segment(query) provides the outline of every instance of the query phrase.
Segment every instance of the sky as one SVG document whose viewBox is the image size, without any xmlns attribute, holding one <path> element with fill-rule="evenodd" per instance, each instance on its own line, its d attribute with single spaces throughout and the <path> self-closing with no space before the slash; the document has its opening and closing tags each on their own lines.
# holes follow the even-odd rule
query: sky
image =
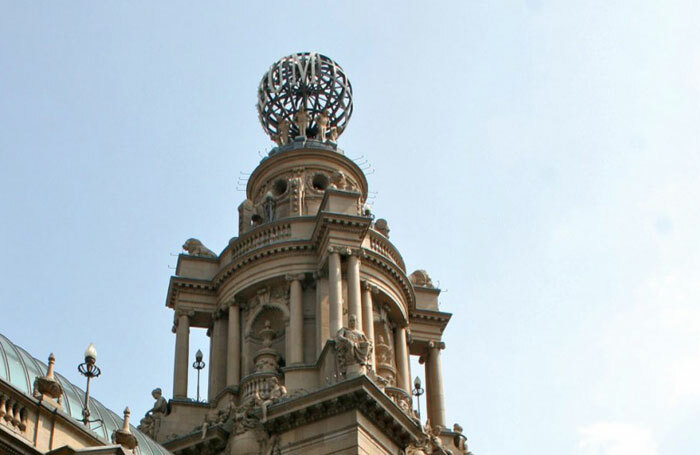
<svg viewBox="0 0 700 455">
<path fill-rule="evenodd" d="M 93 394 L 114 411 L 129 405 L 137 417 L 151 407 L 150 390 L 158 386 L 171 397 L 174 343 L 171 311 L 164 306 L 168 282 L 183 241 L 192 236 L 219 252 L 237 232 L 237 207 L 244 197 L 240 183 L 272 146 L 259 124 L 254 106 L 259 79 L 274 61 L 295 51 L 319 51 L 342 65 L 353 85 L 355 111 L 339 143 L 349 157 L 369 163 L 368 177 L 375 215 L 388 220 L 392 242 L 400 249 L 410 271 L 425 268 L 441 289 L 440 309 L 454 314 L 444 336 L 443 368 L 449 424 L 460 422 L 474 454 L 680 455 L 700 453 L 700 153 L 700 3 L 693 1 L 649 1 L 259 2 L 0 2 L 0 235 L 5 240 L 0 268 L 0 332 L 42 360 L 54 351 L 57 370 L 82 386 L 76 367 L 88 342 L 95 342 L 103 375 L 90 386 Z M 207 351 L 207 335 L 193 330 L 190 349 Z"/>
</svg>

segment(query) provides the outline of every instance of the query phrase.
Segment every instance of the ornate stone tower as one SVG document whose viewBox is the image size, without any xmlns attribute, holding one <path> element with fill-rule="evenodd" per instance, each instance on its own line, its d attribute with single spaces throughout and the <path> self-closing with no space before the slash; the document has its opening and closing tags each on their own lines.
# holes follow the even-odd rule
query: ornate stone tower
<svg viewBox="0 0 700 455">
<path fill-rule="evenodd" d="M 246 200 L 240 205 L 238 234 L 218 256 L 193 238 L 186 242 L 168 289 L 167 306 L 174 310 L 175 354 L 173 397 L 167 404 L 161 397 L 139 426 L 176 454 L 319 454 L 334 453 L 421 454 L 468 453 L 459 425 L 450 430 L 446 425 L 440 357 L 444 344 L 440 339 L 451 315 L 438 311 L 438 292 L 424 270 L 407 275 L 403 259 L 390 240 L 387 222 L 375 219 L 366 204 L 368 187 L 364 172 L 336 146 L 352 112 L 352 88 L 342 69 L 329 58 L 315 53 L 299 53 L 281 59 L 263 76 L 258 93 L 258 109 L 262 126 L 277 144 L 249 177 Z M 189 333 L 191 327 L 207 328 L 211 337 L 208 400 L 200 403 L 187 397 Z M 425 367 L 428 424 L 422 425 L 412 406 L 410 355 L 419 356 Z"/>
</svg>

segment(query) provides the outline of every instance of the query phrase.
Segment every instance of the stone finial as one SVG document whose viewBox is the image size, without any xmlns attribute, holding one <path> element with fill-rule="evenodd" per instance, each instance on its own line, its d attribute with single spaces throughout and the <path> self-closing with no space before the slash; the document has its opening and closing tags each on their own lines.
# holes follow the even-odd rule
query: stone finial
<svg viewBox="0 0 700 455">
<path fill-rule="evenodd" d="M 212 251 L 204 246 L 201 241 L 195 238 L 190 238 L 184 243 L 182 247 L 189 255 L 202 257 L 206 257 L 217 258 L 218 256 Z"/>
<path fill-rule="evenodd" d="M 46 376 L 39 376 L 35 378 L 33 389 L 33 394 L 35 398 L 43 398 L 44 396 L 48 396 L 56 401 L 60 407 L 62 404 L 63 389 L 60 383 L 54 378 L 54 370 L 55 358 L 53 353 L 51 353 L 48 359 L 48 364 Z"/>
<path fill-rule="evenodd" d="M 374 224 L 374 229 L 383 235 L 387 238 L 389 238 L 389 234 L 390 230 L 388 226 L 388 224 L 386 220 L 382 218 L 376 220 Z"/>
<path fill-rule="evenodd" d="M 431 279 L 427 272 L 424 270 L 420 269 L 413 272 L 409 277 L 409 279 L 413 286 L 429 288 L 435 288 Z"/>
<path fill-rule="evenodd" d="M 130 410 L 128 406 L 124 409 L 124 419 L 123 424 L 121 429 L 115 430 L 112 434 L 112 442 L 121 445 L 126 448 L 134 452 L 134 449 L 138 446 L 138 442 L 135 436 L 131 433 L 129 424 L 130 414 Z"/>
</svg>

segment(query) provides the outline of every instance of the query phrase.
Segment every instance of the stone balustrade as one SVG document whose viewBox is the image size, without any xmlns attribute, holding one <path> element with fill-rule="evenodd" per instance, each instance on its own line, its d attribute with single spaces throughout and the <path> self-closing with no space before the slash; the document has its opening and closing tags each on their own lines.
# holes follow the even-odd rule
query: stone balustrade
<svg viewBox="0 0 700 455">
<path fill-rule="evenodd" d="M 242 379 L 240 389 L 241 403 L 244 403 L 255 398 L 256 394 L 263 396 L 270 392 L 268 379 L 272 377 L 277 377 L 281 385 L 283 382 L 282 376 L 276 373 L 270 372 L 265 372 L 263 373 L 256 373 L 249 375 Z"/>
<path fill-rule="evenodd" d="M 20 403 L 7 394 L 0 393 L 0 424 L 3 424 L 20 432 L 24 433 L 27 427 L 27 409 Z"/>
</svg>

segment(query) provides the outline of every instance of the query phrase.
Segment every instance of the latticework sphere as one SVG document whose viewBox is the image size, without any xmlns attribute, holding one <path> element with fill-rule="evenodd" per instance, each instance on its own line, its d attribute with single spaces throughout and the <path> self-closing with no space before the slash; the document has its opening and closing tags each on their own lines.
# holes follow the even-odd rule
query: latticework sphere
<svg viewBox="0 0 700 455">
<path fill-rule="evenodd" d="M 288 137 L 299 136 L 299 126 L 295 121 L 295 115 L 304 107 L 308 115 L 309 123 L 306 133 L 306 137 L 324 140 L 337 137 L 344 131 L 352 112 L 352 90 L 350 82 L 341 67 L 331 59 L 318 53 L 301 52 L 285 57 L 274 63 L 264 75 L 258 88 L 258 114 L 263 128 L 272 139 L 279 143 L 281 135 L 280 126 L 289 126 Z M 328 119 L 325 137 L 319 138 L 319 119 L 323 112 Z"/>
</svg>

